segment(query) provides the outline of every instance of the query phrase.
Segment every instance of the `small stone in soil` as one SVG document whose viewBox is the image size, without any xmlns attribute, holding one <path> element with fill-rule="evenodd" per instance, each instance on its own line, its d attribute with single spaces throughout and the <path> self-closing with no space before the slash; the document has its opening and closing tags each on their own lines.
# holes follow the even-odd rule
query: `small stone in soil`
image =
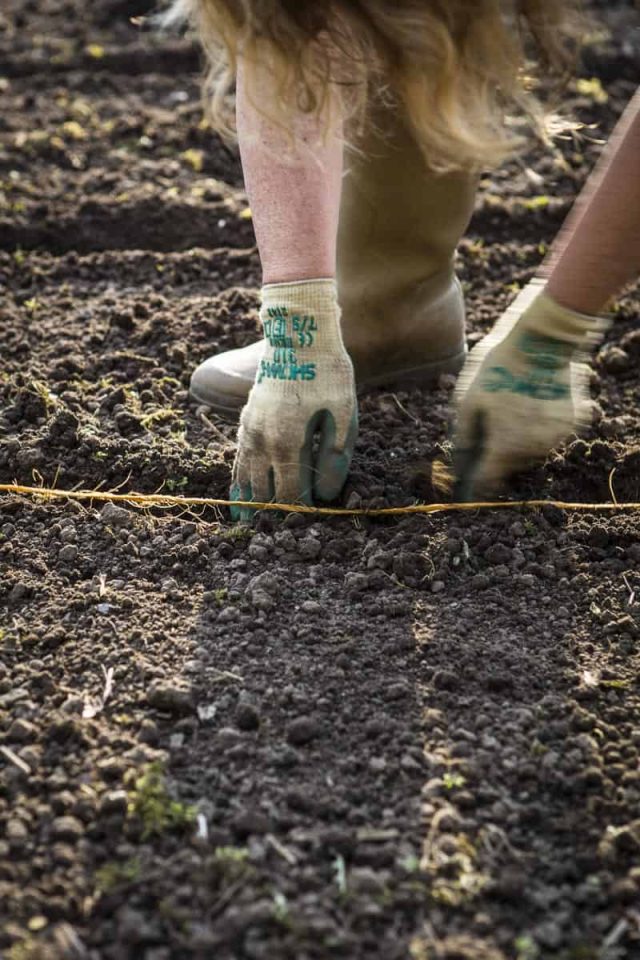
<svg viewBox="0 0 640 960">
<path fill-rule="evenodd" d="M 239 838 L 244 839 L 253 834 L 264 835 L 270 831 L 271 825 L 268 818 L 259 811 L 245 810 L 237 814 L 233 819 L 232 824 L 232 828 L 234 832 Z"/>
<path fill-rule="evenodd" d="M 318 558 L 322 551 L 322 544 L 314 537 L 306 537 L 298 542 L 298 550 L 303 559 L 310 560 L 314 560 Z"/>
<path fill-rule="evenodd" d="M 101 797 L 100 808 L 100 813 L 107 815 L 115 815 L 113 814 L 124 815 L 127 811 L 127 795 L 125 791 L 121 790 L 112 790 L 107 792 Z"/>
<path fill-rule="evenodd" d="M 37 738 L 37 729 L 31 722 L 21 718 L 17 718 L 11 725 L 7 734 L 7 739 L 9 743 L 27 743 Z"/>
<path fill-rule="evenodd" d="M 600 361 L 607 372 L 613 374 L 621 373 L 628 369 L 630 362 L 629 354 L 624 350 L 615 346 L 607 346 L 602 349 L 599 356 Z"/>
<path fill-rule="evenodd" d="M 458 679 L 457 675 L 450 671 L 446 670 L 437 670 L 433 677 L 433 684 L 436 689 L 445 690 L 455 690 L 458 686 Z"/>
<path fill-rule="evenodd" d="M 258 729 L 260 725 L 260 717 L 255 707 L 250 704 L 241 704 L 236 708 L 235 719 L 237 727 L 241 730 L 250 732 Z"/>
<path fill-rule="evenodd" d="M 193 695 L 191 688 L 166 681 L 153 682 L 147 692 L 148 703 L 155 708 L 173 714 L 187 714 L 192 712 L 194 708 Z"/>
<path fill-rule="evenodd" d="M 80 820 L 72 816 L 62 816 L 54 819 L 51 829 L 51 835 L 53 840 L 72 842 L 77 842 L 84 834 L 84 827 Z"/>
<path fill-rule="evenodd" d="M 298 746 L 304 745 L 310 742 L 321 734 L 322 730 L 319 722 L 311 716 L 301 716 L 289 724 L 287 731 L 287 738 L 291 744 Z"/>
<path fill-rule="evenodd" d="M 7 822 L 5 830 L 7 839 L 11 845 L 20 845 L 27 840 L 28 832 L 26 825 L 20 820 L 14 817 Z"/>
<path fill-rule="evenodd" d="M 64 563 L 72 563 L 78 558 L 78 548 L 73 544 L 67 544 L 60 550 L 58 555 L 60 560 Z"/>
<path fill-rule="evenodd" d="M 301 605 L 301 611 L 308 614 L 318 614 L 322 613 L 323 608 L 321 604 L 316 601 L 312 600 L 305 600 Z"/>
<path fill-rule="evenodd" d="M 131 521 L 131 514 L 125 509 L 118 506 L 111 502 L 107 502 L 101 511 L 100 516 L 102 521 L 107 525 L 119 528 L 123 528 L 130 525 Z"/>
</svg>

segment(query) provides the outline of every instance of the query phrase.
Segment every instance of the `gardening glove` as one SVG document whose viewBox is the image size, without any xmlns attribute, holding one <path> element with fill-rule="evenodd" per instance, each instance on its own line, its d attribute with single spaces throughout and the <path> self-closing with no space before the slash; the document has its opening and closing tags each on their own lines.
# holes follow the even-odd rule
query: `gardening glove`
<svg viewBox="0 0 640 960">
<path fill-rule="evenodd" d="M 232 475 L 231 500 L 313 504 L 314 500 L 329 501 L 337 498 L 345 482 L 357 433 L 357 404 L 352 363 L 343 345 L 336 285 L 333 280 L 311 280 L 294 283 L 271 284 L 263 288 L 260 314 L 265 336 L 265 348 L 248 401 L 241 415 L 238 437 L 238 449 Z M 253 514 L 249 508 L 231 508 L 235 520 L 249 520 Z"/>
<path fill-rule="evenodd" d="M 589 424 L 593 412 L 588 393 L 588 369 L 580 360 L 602 337 L 608 326 L 607 320 L 576 313 L 560 306 L 544 292 L 544 280 L 532 280 L 502 316 L 491 333 L 471 353 L 460 376 L 456 394 L 458 424 L 454 439 L 453 468 L 456 479 L 455 498 L 466 501 L 498 489 L 507 476 L 545 458 L 551 449 L 572 433 Z"/>
</svg>

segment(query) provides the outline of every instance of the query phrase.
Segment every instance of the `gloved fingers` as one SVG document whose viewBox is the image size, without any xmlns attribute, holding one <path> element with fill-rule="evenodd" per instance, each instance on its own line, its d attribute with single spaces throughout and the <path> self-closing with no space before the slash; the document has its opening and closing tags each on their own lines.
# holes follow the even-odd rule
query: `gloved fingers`
<svg viewBox="0 0 640 960">
<path fill-rule="evenodd" d="M 253 499 L 251 484 L 243 485 L 239 483 L 232 483 L 230 491 L 230 501 L 251 501 Z M 251 522 L 256 512 L 248 507 L 235 506 L 231 506 L 230 511 L 231 517 L 234 522 Z"/>
<path fill-rule="evenodd" d="M 238 434 L 238 449 L 232 470 L 232 479 L 229 500 L 234 501 L 249 501 L 254 498 L 251 481 L 251 461 L 245 443 L 245 432 L 241 424 Z M 233 522 L 251 522 L 255 512 L 246 507 L 239 507 L 231 506 L 230 511 Z"/>
<path fill-rule="evenodd" d="M 483 413 L 479 431 L 475 434 L 476 448 L 471 445 L 454 451 L 454 467 L 458 481 L 454 494 L 455 498 L 463 502 L 494 495 L 500 490 L 511 475 L 521 472 L 544 460 L 552 449 L 564 440 L 571 431 L 572 424 L 564 420 L 548 420 L 536 422 L 536 411 L 532 410 L 529 419 L 524 419 L 515 412 L 510 423 Z M 543 426 L 542 430 L 536 430 L 536 426 Z M 515 429 L 516 423 L 521 428 Z"/>
<path fill-rule="evenodd" d="M 274 487 L 274 500 L 279 503 L 293 504 L 300 503 L 312 505 L 311 451 L 303 446 L 298 455 L 287 459 L 278 458 L 273 467 Z"/>
<path fill-rule="evenodd" d="M 331 501 L 338 497 L 346 481 L 358 431 L 358 418 L 356 409 L 343 434 L 342 445 L 338 444 L 335 418 L 330 411 L 324 411 L 320 425 L 320 438 L 318 450 L 315 459 L 313 479 L 313 491 L 316 498 L 322 501 Z"/>
<path fill-rule="evenodd" d="M 475 473 L 473 483 L 472 496 L 466 499 L 484 498 L 496 495 L 504 485 L 507 479 L 513 474 L 524 470 L 535 462 L 535 457 L 498 449 L 487 449 Z"/>
<path fill-rule="evenodd" d="M 474 498 L 476 490 L 478 476 L 482 469 L 483 459 L 486 455 L 488 426 L 486 413 L 478 408 L 469 413 L 462 412 L 454 440 L 452 463 L 455 480 L 453 494 L 454 500 L 461 502 L 467 502 Z"/>
<path fill-rule="evenodd" d="M 230 500 L 245 501 L 254 501 L 258 503 L 270 503 L 274 498 L 273 469 L 266 470 L 262 469 L 254 471 L 251 483 L 244 483 L 234 482 L 231 487 L 230 494 Z M 248 507 L 239 507 L 231 506 L 230 511 L 233 520 L 243 522 L 251 522 L 255 516 L 256 511 Z"/>
<path fill-rule="evenodd" d="M 251 479 L 252 499 L 261 503 L 267 503 L 273 500 L 275 496 L 274 471 L 272 467 L 262 459 L 258 462 L 253 464 Z"/>
<path fill-rule="evenodd" d="M 253 501 L 257 503 L 269 503 L 275 499 L 274 469 L 268 466 L 262 458 L 256 463 L 251 464 L 250 458 L 243 457 L 244 468 L 234 468 L 235 479 L 231 487 L 230 500 Z M 248 522 L 252 521 L 255 516 L 256 511 L 248 507 L 231 507 L 232 518 L 237 521 Z M 246 482 L 247 468 L 251 468 L 251 482 Z"/>
<path fill-rule="evenodd" d="M 589 428 L 593 423 L 597 406 L 595 402 L 590 396 L 589 390 L 590 368 L 587 364 L 574 361 L 571 365 L 571 392 L 574 404 L 575 424 L 575 432 L 581 432 Z"/>
</svg>

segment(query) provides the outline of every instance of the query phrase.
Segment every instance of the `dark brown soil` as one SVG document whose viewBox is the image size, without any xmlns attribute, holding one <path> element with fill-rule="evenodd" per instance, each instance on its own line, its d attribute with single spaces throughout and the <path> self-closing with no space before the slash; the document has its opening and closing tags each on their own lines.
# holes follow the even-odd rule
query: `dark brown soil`
<svg viewBox="0 0 640 960">
<path fill-rule="evenodd" d="M 6 960 L 264 960 L 342 957 L 429 960 L 634 960 L 640 956 L 640 519 L 634 515 L 566 514 L 554 508 L 387 521 L 259 517 L 251 531 L 211 516 L 150 515 L 111 505 L 93 508 L 3 496 L 0 509 L 0 954 Z M 128 19 L 151 9 L 149 1 L 7 0 L 0 14 L 0 346 L 0 481 L 227 496 L 235 429 L 194 409 L 186 397 L 190 371 L 204 356 L 254 338 L 259 267 L 237 159 L 201 122 L 195 48 L 187 41 L 141 33 Z M 529 279 L 639 78 L 640 18 L 632 3 L 602 3 L 608 22 L 586 52 L 583 76 L 603 81 L 571 92 L 570 109 L 595 128 L 554 158 L 537 151 L 483 183 L 476 217 L 459 253 L 472 341 L 489 328 L 517 284 Z M 638 289 L 620 299 L 608 343 L 594 361 L 593 390 L 603 411 L 595 428 L 513 486 L 512 495 L 591 501 L 640 498 Z M 362 400 L 362 430 L 344 502 L 374 506 L 433 498 L 421 466 L 445 452 L 452 384 L 445 378 L 435 393 L 377 394 Z"/>
</svg>

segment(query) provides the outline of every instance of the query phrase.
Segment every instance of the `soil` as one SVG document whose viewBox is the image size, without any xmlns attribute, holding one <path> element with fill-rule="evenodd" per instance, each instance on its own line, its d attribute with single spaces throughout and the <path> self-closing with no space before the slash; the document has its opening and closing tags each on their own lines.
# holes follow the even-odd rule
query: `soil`
<svg viewBox="0 0 640 960">
<path fill-rule="evenodd" d="M 401 960 L 631 960 L 640 956 L 640 517 L 556 510 L 413 517 L 396 521 L 259 516 L 253 528 L 235 526 L 224 518 L 2 496 L 0 508 L 0 956 L 9 960 L 154 960 L 362 957 Z M 201 121 L 198 54 L 189 39 L 152 36 L 129 21 L 151 9 L 148 1 L 8 0 L 0 16 L 0 344 L 0 481 L 226 497 L 235 429 L 188 403 L 189 372 L 207 355 L 254 339 L 259 268 L 237 157 Z M 604 22 L 584 54 L 583 85 L 573 85 L 567 104 L 580 121 L 596 125 L 552 157 L 538 150 L 483 181 L 476 215 L 459 254 L 472 342 L 489 329 L 515 288 L 531 276 L 639 78 L 640 16 L 632 3 L 599 4 Z M 592 388 L 601 410 L 593 430 L 514 483 L 509 495 L 592 501 L 640 500 L 639 290 L 635 287 L 615 305 L 615 323 L 593 366 Z M 453 381 L 444 377 L 435 392 L 377 393 L 361 400 L 362 429 L 344 503 L 378 506 L 434 499 L 425 466 L 446 451 Z"/>
</svg>

